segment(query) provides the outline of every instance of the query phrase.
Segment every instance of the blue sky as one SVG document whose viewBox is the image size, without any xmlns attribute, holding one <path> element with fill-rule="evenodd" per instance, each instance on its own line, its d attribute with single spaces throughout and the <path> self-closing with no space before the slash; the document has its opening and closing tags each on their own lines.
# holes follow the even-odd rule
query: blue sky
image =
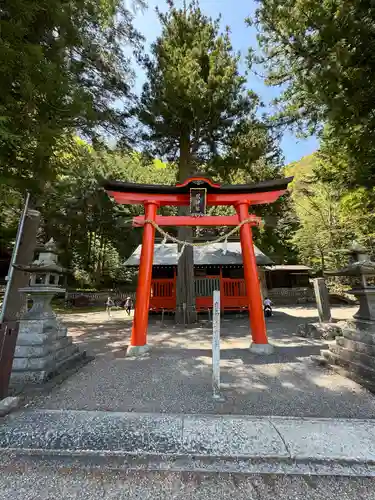
<svg viewBox="0 0 375 500">
<path fill-rule="evenodd" d="M 255 29 L 246 26 L 244 20 L 255 11 L 256 5 L 254 0 L 200 0 L 201 9 L 212 18 L 217 18 L 221 13 L 223 29 L 227 24 L 231 29 L 231 38 L 234 50 L 240 51 L 244 60 L 249 46 L 256 48 L 257 46 Z M 166 6 L 165 0 L 148 0 L 148 9 L 142 12 L 137 12 L 135 20 L 135 26 L 146 38 L 146 48 L 152 43 L 160 33 L 160 26 L 155 11 L 155 6 L 158 6 L 161 10 L 165 10 Z M 310 138 L 306 140 L 298 139 L 290 132 L 284 134 L 282 142 L 282 147 L 286 163 L 297 160 L 315 151 L 318 147 L 318 143 L 315 137 Z M 263 84 L 262 79 L 251 73 L 248 80 L 249 88 L 253 89 L 261 98 L 266 105 L 278 94 L 277 89 L 267 87 Z M 136 90 L 140 92 L 145 76 L 142 70 L 137 70 Z M 175 0 L 176 6 L 182 6 L 184 0 Z"/>
</svg>

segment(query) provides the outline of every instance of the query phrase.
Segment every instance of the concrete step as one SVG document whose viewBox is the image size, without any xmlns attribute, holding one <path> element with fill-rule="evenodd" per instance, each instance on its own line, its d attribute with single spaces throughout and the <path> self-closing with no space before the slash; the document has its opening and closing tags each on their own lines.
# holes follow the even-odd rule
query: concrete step
<svg viewBox="0 0 375 500">
<path fill-rule="evenodd" d="M 359 353 L 363 353 L 369 356 L 375 357 L 375 345 L 369 344 L 346 337 L 336 337 L 336 344 L 342 347 Z"/>
<path fill-rule="evenodd" d="M 146 414 L 111 412 L 64 410 L 25 410 L 6 416 L 0 429 L 0 456 L 30 457 L 67 467 L 73 464 L 88 468 L 102 468 L 106 470 L 167 471 L 180 471 L 214 473 L 271 474 L 326 474 L 375 476 L 375 421 L 350 419 L 320 419 L 277 417 L 264 417 Z"/>
<path fill-rule="evenodd" d="M 369 355 L 365 353 L 351 350 L 345 347 L 342 347 L 336 343 L 329 346 L 330 351 L 337 355 L 343 359 L 348 361 L 352 361 L 355 363 L 359 363 L 375 371 L 375 357 Z"/>
<path fill-rule="evenodd" d="M 372 369 L 360 363 L 345 359 L 339 355 L 329 350 L 322 350 L 321 353 L 322 358 L 333 368 L 341 374 L 355 381 L 372 392 L 375 392 L 375 370 Z M 343 370 L 336 370 L 337 367 Z"/>
</svg>

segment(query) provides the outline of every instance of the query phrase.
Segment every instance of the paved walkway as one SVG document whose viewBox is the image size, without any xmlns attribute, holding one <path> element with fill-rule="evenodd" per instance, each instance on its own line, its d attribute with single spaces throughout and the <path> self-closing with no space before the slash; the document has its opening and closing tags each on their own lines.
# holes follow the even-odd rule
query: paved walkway
<svg viewBox="0 0 375 500">
<path fill-rule="evenodd" d="M 120 411 L 129 412 L 227 414 L 357 418 L 375 418 L 375 397 L 352 381 L 330 371 L 313 365 L 310 361 L 310 356 L 317 353 L 327 345 L 323 342 L 298 338 L 292 335 L 301 321 L 316 320 L 316 309 L 302 308 L 279 308 L 268 322 L 269 339 L 276 347 L 276 353 L 268 357 L 251 354 L 247 349 L 250 340 L 247 316 L 239 317 L 227 316 L 222 321 L 221 368 L 224 403 L 213 402 L 211 395 L 211 353 L 210 349 L 211 329 L 207 326 L 187 329 L 177 328 L 172 322 L 162 326 L 159 319 L 150 319 L 149 342 L 153 347 L 149 356 L 141 359 L 125 358 L 126 347 L 129 341 L 131 322 L 122 311 L 116 312 L 110 321 L 103 312 L 68 316 L 66 320 L 70 332 L 81 346 L 96 355 L 96 359 L 52 391 L 49 395 L 36 398 L 30 406 L 35 408 Z M 339 319 L 352 316 L 353 308 L 334 308 L 333 315 Z"/>
<path fill-rule="evenodd" d="M 267 417 L 149 414 L 71 410 L 27 410 L 22 412 L 14 413 L 5 418 L 0 429 L 0 450 L 33 450 L 54 456 L 60 452 L 104 456 L 109 460 L 111 456 L 118 457 L 148 453 L 150 461 L 157 460 L 158 469 L 178 470 L 182 467 L 187 470 L 226 471 L 239 470 L 253 473 L 254 464 L 251 460 L 261 460 L 266 468 L 265 472 L 278 472 L 308 463 L 315 464 L 322 461 L 350 466 L 367 464 L 375 475 L 375 420 L 339 419 L 314 419 L 290 417 Z M 137 463 L 132 468 L 141 468 L 145 465 Z M 263 466 L 257 463 L 258 473 Z M 183 463 L 185 457 L 190 463 Z"/>
</svg>

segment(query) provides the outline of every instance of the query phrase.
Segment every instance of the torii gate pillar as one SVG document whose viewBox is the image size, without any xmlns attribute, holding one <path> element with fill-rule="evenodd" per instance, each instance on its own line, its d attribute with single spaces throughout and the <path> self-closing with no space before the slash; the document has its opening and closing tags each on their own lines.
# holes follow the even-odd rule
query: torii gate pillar
<svg viewBox="0 0 375 500">
<path fill-rule="evenodd" d="M 152 224 L 146 223 L 144 226 L 138 278 L 136 294 L 136 303 L 133 322 L 130 345 L 128 346 L 127 353 L 128 356 L 140 355 L 148 350 L 147 338 L 148 320 L 153 261 L 154 249 L 155 229 Z M 144 204 L 145 212 L 145 219 L 155 221 L 158 203 L 151 201 Z"/>
<path fill-rule="evenodd" d="M 258 274 L 251 227 L 249 224 L 243 224 L 240 229 L 240 236 L 246 288 L 249 307 L 248 308 L 252 337 L 252 342 L 250 348 L 251 352 L 267 354 L 273 352 L 273 346 L 268 343 L 263 307 Z M 236 208 L 240 222 L 249 219 L 248 203 L 237 203 Z"/>
</svg>

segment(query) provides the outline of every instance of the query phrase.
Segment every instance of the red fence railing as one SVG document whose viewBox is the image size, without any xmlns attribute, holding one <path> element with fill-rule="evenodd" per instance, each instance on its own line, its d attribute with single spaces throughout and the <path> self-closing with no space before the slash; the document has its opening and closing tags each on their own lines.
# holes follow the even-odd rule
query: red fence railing
<svg viewBox="0 0 375 500">
<path fill-rule="evenodd" d="M 196 308 L 198 312 L 212 308 L 212 294 L 205 296 L 202 292 L 206 289 L 211 292 L 212 284 L 216 279 L 220 287 L 221 295 L 221 310 L 241 310 L 247 308 L 246 288 L 244 279 L 219 278 L 221 277 L 200 278 L 196 278 L 199 282 L 198 290 L 196 289 Z M 176 279 L 153 279 L 151 287 L 150 309 L 155 311 L 168 310 L 175 310 L 176 304 Z M 203 286 L 203 280 L 207 280 L 207 286 Z"/>
<path fill-rule="evenodd" d="M 153 279 L 151 285 L 150 309 L 153 310 L 158 311 L 163 309 L 168 310 L 175 310 L 176 304 L 176 281 L 173 277 L 173 279 Z"/>
</svg>

